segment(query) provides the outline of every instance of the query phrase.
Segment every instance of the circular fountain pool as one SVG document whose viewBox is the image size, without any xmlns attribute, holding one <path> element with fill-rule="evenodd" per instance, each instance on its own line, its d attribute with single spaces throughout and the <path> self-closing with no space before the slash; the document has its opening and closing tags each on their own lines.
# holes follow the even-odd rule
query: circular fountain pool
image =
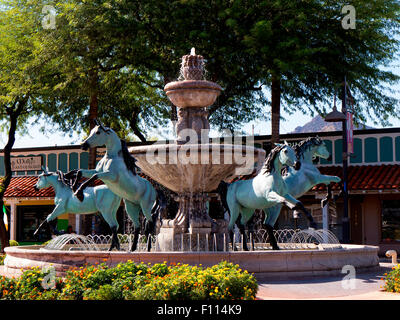
<svg viewBox="0 0 400 320">
<path fill-rule="evenodd" d="M 110 237 L 105 236 L 87 237 L 76 235 L 64 235 L 54 239 L 46 246 L 33 245 L 6 248 L 5 271 L 10 276 L 21 274 L 21 269 L 25 270 L 34 267 L 44 267 L 53 266 L 60 277 L 70 268 L 105 262 L 111 266 L 129 260 L 139 263 L 178 263 L 208 267 L 217 264 L 221 261 L 229 261 L 254 274 L 259 278 L 281 278 L 311 276 L 328 276 L 340 274 L 344 266 L 351 265 L 359 272 L 372 270 L 379 266 L 378 247 L 363 245 L 341 245 L 332 238 L 332 234 L 321 231 L 300 230 L 296 232 L 279 229 L 276 233 L 281 250 L 274 251 L 260 238 L 255 239 L 254 251 L 232 251 L 232 247 L 226 248 L 227 251 L 196 251 L 196 247 L 188 251 L 146 252 L 144 240 L 142 248 L 139 244 L 139 250 L 134 252 L 124 251 L 106 251 L 109 245 Z M 130 235 L 120 235 L 122 250 L 130 248 Z M 154 236 L 153 241 L 158 240 Z M 327 238 L 328 242 L 324 243 Z"/>
</svg>

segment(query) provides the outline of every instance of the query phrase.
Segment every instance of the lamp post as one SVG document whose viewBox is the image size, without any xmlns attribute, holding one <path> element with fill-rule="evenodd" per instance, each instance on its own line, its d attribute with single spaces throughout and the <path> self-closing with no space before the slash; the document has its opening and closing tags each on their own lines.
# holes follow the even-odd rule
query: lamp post
<svg viewBox="0 0 400 320">
<path fill-rule="evenodd" d="M 344 78 L 344 82 L 342 86 L 342 112 L 337 111 L 335 102 L 334 104 L 333 111 L 326 115 L 325 121 L 330 122 L 342 122 L 342 134 L 343 152 L 342 156 L 343 170 L 343 203 L 342 234 L 343 234 L 342 239 L 343 243 L 349 243 L 350 239 L 350 229 L 348 209 L 348 156 L 347 127 L 347 112 L 346 101 L 347 87 L 346 78 Z"/>
</svg>

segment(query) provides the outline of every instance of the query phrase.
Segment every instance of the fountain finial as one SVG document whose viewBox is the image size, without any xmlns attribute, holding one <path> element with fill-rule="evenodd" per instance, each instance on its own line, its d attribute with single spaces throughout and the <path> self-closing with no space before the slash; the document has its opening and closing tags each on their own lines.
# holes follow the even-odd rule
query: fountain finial
<svg viewBox="0 0 400 320">
<path fill-rule="evenodd" d="M 189 55 L 185 55 L 182 57 L 181 70 L 181 75 L 183 76 L 184 80 L 204 80 L 204 60 L 203 56 L 200 55 L 196 55 L 194 46 L 192 47 Z"/>
</svg>

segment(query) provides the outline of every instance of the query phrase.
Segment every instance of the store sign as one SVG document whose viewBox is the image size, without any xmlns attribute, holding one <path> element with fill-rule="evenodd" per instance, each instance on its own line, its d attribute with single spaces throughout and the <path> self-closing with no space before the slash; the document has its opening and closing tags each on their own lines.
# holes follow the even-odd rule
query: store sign
<svg viewBox="0 0 400 320">
<path fill-rule="evenodd" d="M 29 156 L 27 157 L 12 157 L 11 160 L 11 170 L 14 171 L 29 171 L 42 170 L 42 157 L 40 156 Z"/>
<path fill-rule="evenodd" d="M 354 145 L 353 140 L 354 142 L 353 135 L 353 116 L 351 112 L 346 112 L 347 130 L 347 137 L 348 153 L 354 153 Z"/>
</svg>

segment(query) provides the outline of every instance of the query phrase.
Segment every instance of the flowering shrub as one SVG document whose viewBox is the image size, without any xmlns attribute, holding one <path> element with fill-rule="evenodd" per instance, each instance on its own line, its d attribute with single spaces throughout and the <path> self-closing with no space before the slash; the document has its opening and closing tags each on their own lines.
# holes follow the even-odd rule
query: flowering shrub
<svg viewBox="0 0 400 320">
<path fill-rule="evenodd" d="M 61 278 L 54 279 L 54 289 L 46 290 L 43 284 L 43 280 L 48 274 L 48 272 L 44 272 L 38 268 L 32 268 L 32 269 L 23 273 L 20 278 L 16 279 L 12 278 L 0 277 L 0 291 L 1 289 L 0 297 L 1 299 L 10 300 L 18 299 L 25 300 L 45 300 L 56 299 L 61 291 L 63 284 Z"/>
<path fill-rule="evenodd" d="M 0 299 L 51 299 L 74 300 L 172 300 L 224 299 L 229 300 L 240 299 L 244 300 L 255 299 L 258 286 L 255 278 L 246 271 L 241 270 L 238 265 L 226 262 L 222 262 L 210 268 L 177 264 L 169 266 L 165 263 L 160 263 L 152 265 L 138 264 L 129 261 L 125 263 L 121 263 L 114 267 L 109 267 L 104 263 L 98 265 L 75 268 L 68 271 L 64 279 L 55 278 L 55 288 L 45 290 L 41 284 L 46 275 L 38 269 L 26 270 L 19 279 L 0 278 Z"/>
<path fill-rule="evenodd" d="M 12 246 L 19 246 L 19 243 L 17 241 L 13 240 L 9 240 L 9 245 Z"/>
<path fill-rule="evenodd" d="M 387 274 L 387 273 L 384 274 L 386 277 L 385 281 L 384 290 L 390 292 L 400 292 L 400 264 L 396 265 L 398 266 L 392 268 L 392 271 Z"/>
<path fill-rule="evenodd" d="M 1 255 L 0 253 L 0 265 L 4 265 L 4 260 L 6 256 L 5 255 Z"/>
</svg>

